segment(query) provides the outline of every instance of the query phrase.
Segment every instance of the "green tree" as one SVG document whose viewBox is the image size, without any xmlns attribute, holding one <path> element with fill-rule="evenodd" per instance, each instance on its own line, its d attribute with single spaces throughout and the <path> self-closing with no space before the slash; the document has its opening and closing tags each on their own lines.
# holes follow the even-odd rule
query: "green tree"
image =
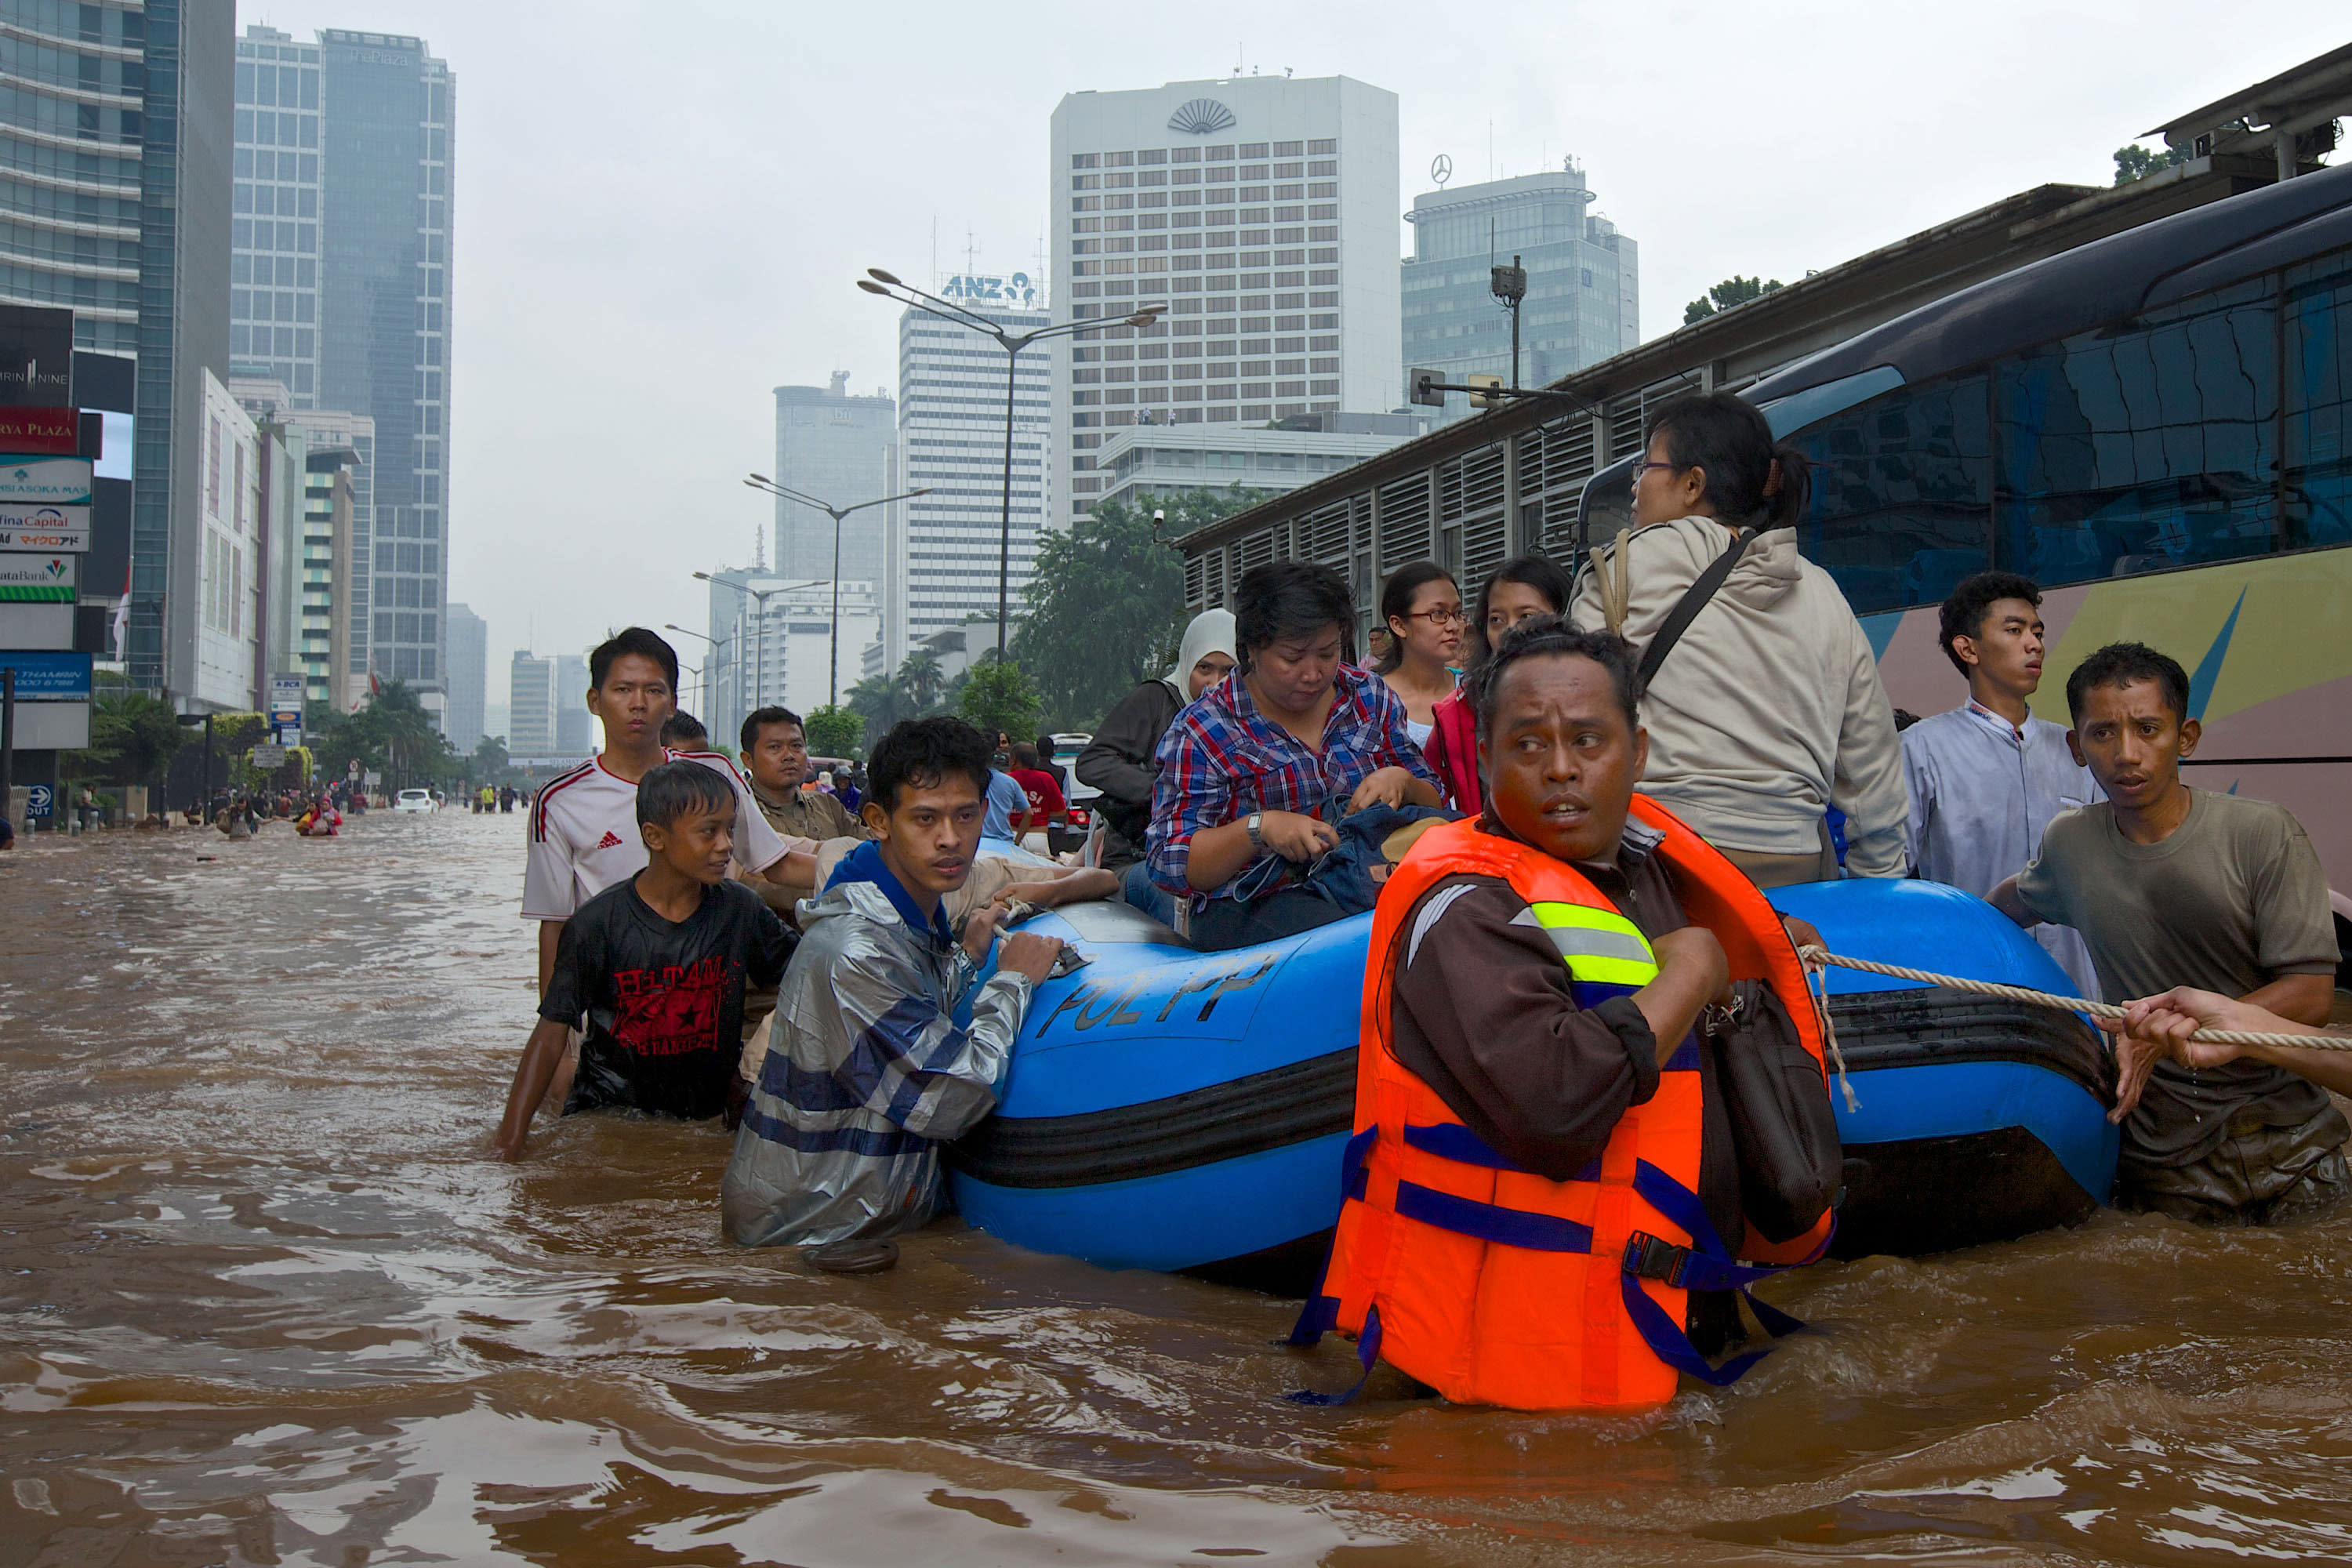
<svg viewBox="0 0 2352 1568">
<path fill-rule="evenodd" d="M 992 652 L 965 675 L 957 710 L 992 740 L 1000 731 L 1017 741 L 1034 737 L 1039 732 L 1043 709 L 1037 689 L 1017 662 L 999 659 Z"/>
<path fill-rule="evenodd" d="M 2118 148 L 2113 154 L 2116 169 L 2114 185 L 2121 186 L 2152 174 L 2189 162 L 2191 154 L 2181 150 L 2168 148 L 2153 152 L 2136 143 Z"/>
<path fill-rule="evenodd" d="M 91 743 L 89 749 L 66 754 L 63 771 L 68 781 L 135 784 L 159 783 L 169 763 L 191 736 L 171 706 L 157 696 L 132 688 L 123 676 L 102 672 L 97 677 L 91 717 Z"/>
<path fill-rule="evenodd" d="M 413 689 L 395 679 L 380 687 L 352 714 L 337 716 L 306 734 L 322 770 L 331 777 L 342 777 L 351 761 L 357 760 L 362 771 L 380 772 L 387 789 L 454 782 L 464 774 L 464 761 L 452 752 Z"/>
<path fill-rule="evenodd" d="M 1014 637 L 1013 653 L 1033 677 L 1053 729 L 1088 730 L 1138 682 L 1165 670 L 1179 637 L 1184 615 L 1181 554 L 1168 542 L 1265 500 L 1270 492 L 1234 487 L 1103 504 L 1066 531 L 1047 531 L 1038 541 L 1035 571 L 1027 594 L 1028 610 Z M 1155 524 L 1154 510 L 1165 510 L 1165 522 Z"/>
<path fill-rule="evenodd" d="M 865 728 L 865 719 L 851 708 L 829 705 L 817 706 L 807 715 L 804 723 L 804 735 L 809 753 L 818 756 L 846 757 L 853 755 L 862 744 Z"/>
<path fill-rule="evenodd" d="M 937 710 L 943 700 L 946 683 L 945 672 L 937 656 L 928 649 L 919 649 L 908 654 L 902 662 L 894 680 L 898 694 L 906 710 L 898 717 L 920 717 Z"/>
<path fill-rule="evenodd" d="M 1706 296 L 1689 302 L 1685 308 L 1684 324 L 1688 325 L 1781 289 L 1784 285 L 1779 280 L 1736 275 L 1710 288 Z"/>
<path fill-rule="evenodd" d="M 468 761 L 468 776 L 480 783 L 492 783 L 509 770 L 509 759 L 503 737 L 486 735 L 479 740 Z"/>
</svg>

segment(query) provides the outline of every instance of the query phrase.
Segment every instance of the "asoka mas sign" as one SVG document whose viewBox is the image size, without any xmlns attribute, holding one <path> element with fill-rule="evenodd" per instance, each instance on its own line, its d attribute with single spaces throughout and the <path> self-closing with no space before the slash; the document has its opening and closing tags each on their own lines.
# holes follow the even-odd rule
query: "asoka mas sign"
<svg viewBox="0 0 2352 1568">
<path fill-rule="evenodd" d="M 77 458 L 0 456 L 0 507 L 14 510 L 26 505 L 85 506 L 91 503 L 94 465 L 91 459 Z"/>
<path fill-rule="evenodd" d="M 0 502 L 0 551 L 88 552 L 90 548 L 90 507 L 83 506 L 65 507 Z"/>
</svg>

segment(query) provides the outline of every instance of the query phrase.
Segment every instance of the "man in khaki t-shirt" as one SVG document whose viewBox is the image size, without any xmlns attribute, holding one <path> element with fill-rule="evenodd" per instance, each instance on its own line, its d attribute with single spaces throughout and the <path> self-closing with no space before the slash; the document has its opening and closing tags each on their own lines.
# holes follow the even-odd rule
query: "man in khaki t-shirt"
<svg viewBox="0 0 2352 1568">
<path fill-rule="evenodd" d="M 1991 895 L 2021 925 L 2045 921 L 2074 926 L 2084 938 L 2107 1002 L 2122 1003 L 2185 984 L 2242 999 L 2311 1024 L 2326 1022 L 2338 953 L 2324 872 L 2300 824 L 2277 804 L 2190 788 L 2179 779 L 2179 756 L 2194 748 L 2200 726 L 2185 716 L 2187 680 L 2178 663 L 2134 643 L 2098 649 L 2070 679 L 2071 742 L 2110 798 L 2059 816 L 2047 828 L 2037 860 Z M 2352 1130 L 2319 1087 L 2282 1068 L 2245 1058 L 2203 1071 L 2127 1055 L 2117 1098 L 2125 1117 L 2118 1199 L 2187 1218 L 2260 1223 L 2328 1202 L 2350 1183 L 2341 1149 Z"/>
</svg>

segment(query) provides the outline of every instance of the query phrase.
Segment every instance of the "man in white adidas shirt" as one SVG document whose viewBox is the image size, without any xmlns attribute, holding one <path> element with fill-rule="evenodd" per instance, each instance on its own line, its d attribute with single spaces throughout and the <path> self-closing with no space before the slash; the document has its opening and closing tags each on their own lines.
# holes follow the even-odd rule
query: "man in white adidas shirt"
<svg viewBox="0 0 2352 1568">
<path fill-rule="evenodd" d="M 522 916 L 540 921 L 538 975 L 542 994 L 548 984 L 563 923 L 588 899 L 646 868 L 649 857 L 638 829 L 635 805 L 638 781 L 655 766 L 673 758 L 699 762 L 728 778 L 737 796 L 732 859 L 756 890 L 771 868 L 803 886 L 814 880 L 814 842 L 782 837 L 769 826 L 740 773 L 721 752 L 670 752 L 660 744 L 660 729 L 676 708 L 677 657 L 669 644 L 650 629 L 625 628 L 595 648 L 590 658 L 589 710 L 603 722 L 604 751 L 542 788 L 530 814 Z M 549 1102 L 560 1110 L 572 1078 L 568 1061 L 550 1090 Z"/>
</svg>

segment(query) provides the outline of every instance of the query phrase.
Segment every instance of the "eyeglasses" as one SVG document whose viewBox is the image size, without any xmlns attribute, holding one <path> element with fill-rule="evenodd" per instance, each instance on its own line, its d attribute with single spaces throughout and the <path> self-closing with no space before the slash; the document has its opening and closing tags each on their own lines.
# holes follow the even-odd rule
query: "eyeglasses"
<svg viewBox="0 0 2352 1568">
<path fill-rule="evenodd" d="M 1637 487 L 1644 472 L 1654 468 L 1662 468 L 1670 471 L 1675 471 L 1675 466 L 1671 462 L 1657 460 L 1645 460 L 1637 466 L 1631 475 L 1631 483 Z"/>
<path fill-rule="evenodd" d="M 1437 608 L 1426 611 L 1411 613 L 1402 617 L 1408 619 L 1423 619 L 1429 621 L 1433 627 L 1454 624 L 1466 624 L 1467 616 L 1460 606 L 1450 608 Z"/>
</svg>

